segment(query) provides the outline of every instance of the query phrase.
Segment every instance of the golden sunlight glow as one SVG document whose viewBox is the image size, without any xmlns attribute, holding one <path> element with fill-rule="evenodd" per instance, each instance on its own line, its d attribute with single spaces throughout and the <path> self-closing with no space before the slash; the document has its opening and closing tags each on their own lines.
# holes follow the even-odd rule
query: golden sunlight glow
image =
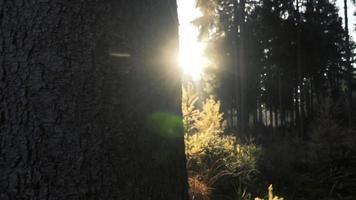
<svg viewBox="0 0 356 200">
<path fill-rule="evenodd" d="M 179 60 L 180 64 L 183 69 L 184 73 L 191 76 L 195 80 L 199 80 L 201 77 L 201 73 L 203 68 L 206 64 L 207 60 L 204 55 L 205 44 L 198 41 L 199 32 L 197 28 L 191 22 L 198 17 L 201 16 L 201 12 L 195 7 L 195 0 L 177 0 L 178 4 L 179 28 L 179 49 L 180 47 L 179 56 Z"/>
</svg>

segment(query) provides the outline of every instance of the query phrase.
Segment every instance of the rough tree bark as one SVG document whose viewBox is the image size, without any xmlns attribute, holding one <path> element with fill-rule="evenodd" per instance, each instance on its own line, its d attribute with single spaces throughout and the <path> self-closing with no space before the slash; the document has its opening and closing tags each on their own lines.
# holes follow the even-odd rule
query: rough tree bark
<svg viewBox="0 0 356 200">
<path fill-rule="evenodd" d="M 183 136 L 180 124 L 168 128 L 168 133 L 157 134 L 151 126 L 160 126 L 147 123 L 148 119 L 157 112 L 167 113 L 166 118 L 180 113 L 180 77 L 174 57 L 177 51 L 178 32 L 176 12 L 175 0 L 48 0 L 0 0 L 0 200 L 30 199 L 34 200 L 41 199 L 106 199 L 182 200 L 187 199 L 187 188 Z"/>
</svg>

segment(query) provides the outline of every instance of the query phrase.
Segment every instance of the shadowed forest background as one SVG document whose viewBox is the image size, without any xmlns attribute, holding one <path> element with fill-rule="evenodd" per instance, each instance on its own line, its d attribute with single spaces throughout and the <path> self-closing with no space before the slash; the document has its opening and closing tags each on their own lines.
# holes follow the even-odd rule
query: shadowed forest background
<svg viewBox="0 0 356 200">
<path fill-rule="evenodd" d="M 188 73 L 183 81 L 183 113 L 186 130 L 186 149 L 188 176 L 190 187 L 190 194 L 193 199 L 253 199 L 257 196 L 273 199 L 281 199 L 273 194 L 272 183 L 275 193 L 287 199 L 356 199 L 355 114 L 356 97 L 355 88 L 354 50 L 355 46 L 349 35 L 349 27 L 342 26 L 342 20 L 334 1 L 302 1 L 264 0 L 260 1 L 198 0 L 195 4 L 202 14 L 191 22 L 199 29 L 199 40 L 206 44 L 205 53 L 207 60 L 199 81 L 190 78 Z M 345 1 L 345 10 L 350 12 Z M 348 25 L 347 17 L 342 16 Z"/>
<path fill-rule="evenodd" d="M 355 44 L 350 36 L 356 22 L 348 23 L 347 12 L 355 12 L 354 5 L 344 1 L 346 16 L 340 16 L 334 1 L 324 0 L 92 0 L 15 0 L 0 0 L 0 200 L 77 200 L 81 199 L 130 200 L 277 200 L 286 199 L 309 200 L 356 200 L 356 95 Z M 187 54 L 188 68 L 193 69 L 199 64 L 203 65 L 191 75 L 177 61 L 179 49 L 181 14 L 178 7 L 182 1 L 192 1 L 200 16 L 188 22 L 198 29 L 197 41 L 204 45 L 203 59 L 193 50 Z"/>
</svg>

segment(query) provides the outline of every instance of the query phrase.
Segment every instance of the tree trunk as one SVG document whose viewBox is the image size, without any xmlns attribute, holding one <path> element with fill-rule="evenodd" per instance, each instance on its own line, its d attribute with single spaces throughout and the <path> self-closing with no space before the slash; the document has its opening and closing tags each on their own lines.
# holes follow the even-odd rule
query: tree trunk
<svg viewBox="0 0 356 200">
<path fill-rule="evenodd" d="M 235 0 L 233 1 L 234 9 L 234 18 L 232 34 L 233 42 L 234 46 L 233 53 L 234 55 L 232 63 L 233 63 L 235 71 L 234 72 L 234 81 L 235 83 L 233 89 L 234 87 L 235 93 L 235 107 L 237 111 L 237 128 L 239 133 L 241 133 L 241 83 L 240 63 L 239 56 L 239 40 L 238 36 L 239 22 L 239 7 L 238 2 L 239 1 Z"/>
<path fill-rule="evenodd" d="M 297 33 L 297 61 L 298 75 L 298 79 L 299 93 L 297 87 L 297 99 L 298 105 L 297 114 L 299 118 L 299 134 L 302 139 L 304 136 L 304 115 L 305 117 L 304 110 L 304 93 L 303 80 L 302 65 L 301 50 L 300 25 L 301 21 L 300 17 L 299 8 L 301 5 L 299 4 L 299 0 L 296 0 L 297 4 L 296 2 L 298 16 Z M 299 99 L 299 103 L 298 101 Z"/>
<path fill-rule="evenodd" d="M 347 79 L 348 89 L 347 96 L 348 116 L 348 122 L 349 126 L 352 126 L 352 111 L 353 107 L 352 98 L 352 81 L 353 73 L 352 66 L 350 60 L 351 54 L 349 37 L 348 22 L 348 11 L 347 0 L 344 0 L 344 12 L 345 32 L 345 39 L 346 57 L 346 61 L 347 75 Z"/>
<path fill-rule="evenodd" d="M 279 117 L 280 121 L 278 122 L 280 122 L 279 126 L 282 127 L 284 126 L 284 121 L 285 115 L 284 117 L 283 102 L 283 97 L 282 92 L 283 94 L 282 81 L 282 76 L 280 68 L 278 71 L 278 88 L 279 104 L 279 110 L 280 114 Z"/>
<path fill-rule="evenodd" d="M 188 199 L 182 126 L 179 119 L 169 130 L 157 129 L 157 119 L 166 122 L 180 115 L 181 85 L 177 65 L 172 62 L 177 52 L 178 31 L 175 0 L 107 1 L 31 0 L 0 1 L 0 132 L 0 200 L 29 199 L 33 200 L 110 199 L 125 199 L 180 200 Z M 157 112 L 167 113 L 157 116 Z"/>
<path fill-rule="evenodd" d="M 239 28 L 240 32 L 239 45 L 239 53 L 240 75 L 240 100 L 241 104 L 240 105 L 241 115 L 240 122 L 241 126 L 240 133 L 242 133 L 246 134 L 247 129 L 248 125 L 248 119 L 249 115 L 247 107 L 247 87 L 246 89 L 247 79 L 246 67 L 245 58 L 245 6 L 246 0 L 240 0 L 238 20 L 239 20 Z"/>
</svg>

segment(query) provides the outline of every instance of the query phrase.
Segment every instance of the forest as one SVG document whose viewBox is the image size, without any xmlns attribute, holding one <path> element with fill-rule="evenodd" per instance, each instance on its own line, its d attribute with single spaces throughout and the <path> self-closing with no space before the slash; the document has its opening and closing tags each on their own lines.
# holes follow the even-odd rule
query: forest
<svg viewBox="0 0 356 200">
<path fill-rule="evenodd" d="M 196 81 L 187 72 L 183 81 L 183 95 L 182 108 L 185 127 L 185 134 L 189 191 L 192 199 L 259 199 L 263 197 L 269 199 L 355 199 L 356 183 L 355 112 L 355 80 L 354 55 L 355 44 L 350 37 L 347 14 L 349 10 L 345 0 L 344 5 L 346 16 L 340 16 L 335 1 L 326 1 L 298 0 L 293 1 L 275 0 L 247 1 L 219 0 L 197 0 L 195 6 L 202 13 L 191 22 L 198 30 L 198 40 L 205 44 L 204 53 L 207 59 L 201 72 L 201 79 Z M 355 29 L 354 24 L 350 29 Z"/>
<path fill-rule="evenodd" d="M 0 200 L 356 200 L 356 45 L 353 36 L 356 31 L 356 2 L 346 0 L 0 0 Z"/>
</svg>

